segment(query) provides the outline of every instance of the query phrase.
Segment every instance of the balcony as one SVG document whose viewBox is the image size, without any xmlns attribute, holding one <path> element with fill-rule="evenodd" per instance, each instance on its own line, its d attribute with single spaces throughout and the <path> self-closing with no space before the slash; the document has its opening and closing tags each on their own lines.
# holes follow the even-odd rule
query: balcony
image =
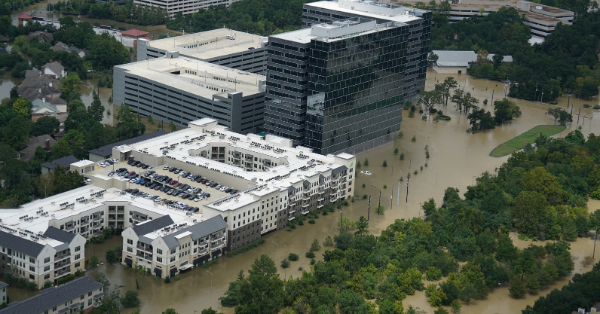
<svg viewBox="0 0 600 314">
<path fill-rule="evenodd" d="M 337 191 L 334 191 L 330 193 L 331 198 L 332 197 L 336 196 L 337 198 Z"/>
<path fill-rule="evenodd" d="M 88 218 L 82 218 L 80 221 L 81 224 L 86 224 L 88 223 L 90 219 Z"/>
<path fill-rule="evenodd" d="M 225 244 L 224 242 L 220 242 L 215 245 L 211 247 L 211 252 L 213 252 L 223 247 Z"/>
<path fill-rule="evenodd" d="M 59 279 L 57 278 L 63 277 L 71 273 L 69 268 L 65 270 L 59 271 L 60 272 L 55 272 L 55 276 L 54 279 Z"/>
<path fill-rule="evenodd" d="M 213 242 L 221 240 L 225 238 L 222 234 L 221 236 L 219 236 L 215 237 L 211 236 L 211 242 Z"/>
<path fill-rule="evenodd" d="M 110 215 L 109 213 L 108 218 L 110 220 L 116 220 L 116 216 L 114 215 Z"/>
<path fill-rule="evenodd" d="M 290 221 L 294 220 L 295 218 L 295 216 L 291 216 L 287 219 Z"/>
<path fill-rule="evenodd" d="M 319 209 L 323 207 L 325 205 L 321 204 L 318 204 L 317 207 L 317 209 Z"/>
<path fill-rule="evenodd" d="M 318 200 L 318 202 L 320 202 L 324 201 L 324 197 L 320 196 L 322 197 L 320 197 L 316 200 Z"/>
<path fill-rule="evenodd" d="M 310 205 L 310 203 L 306 203 L 302 205 L 303 210 L 304 208 L 308 208 Z"/>
<path fill-rule="evenodd" d="M 65 225 L 65 229 L 63 230 L 67 231 L 72 230 L 75 228 L 75 224 L 74 223 L 70 225 Z"/>
<path fill-rule="evenodd" d="M 70 265 L 71 261 L 70 259 L 64 259 L 59 262 L 55 262 L 54 265 L 54 269 L 59 269 L 64 267 Z"/>
<path fill-rule="evenodd" d="M 93 221 L 98 221 L 102 219 L 102 216 L 94 216 L 93 219 Z"/>
<path fill-rule="evenodd" d="M 295 210 L 289 210 L 288 213 L 291 214 L 295 212 Z"/>
<path fill-rule="evenodd" d="M 309 213 L 309 211 L 308 210 L 304 210 L 300 212 L 302 213 L 300 214 L 305 215 Z"/>
<path fill-rule="evenodd" d="M 70 251 L 69 253 L 58 255 L 60 254 L 55 255 L 54 258 L 54 262 L 56 263 L 62 260 L 71 256 L 71 255 Z"/>
<path fill-rule="evenodd" d="M 336 195 L 335 197 L 331 197 L 330 201 L 331 203 L 335 202 L 338 198 Z"/>
<path fill-rule="evenodd" d="M 206 247 L 202 248 L 200 248 L 198 252 L 198 256 L 200 256 L 204 255 L 208 253 L 208 248 Z"/>
</svg>

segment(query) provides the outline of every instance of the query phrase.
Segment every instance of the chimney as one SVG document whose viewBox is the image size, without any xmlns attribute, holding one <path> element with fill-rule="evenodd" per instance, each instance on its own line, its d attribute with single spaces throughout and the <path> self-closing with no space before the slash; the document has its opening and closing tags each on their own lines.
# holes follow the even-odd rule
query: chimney
<svg viewBox="0 0 600 314">
<path fill-rule="evenodd" d="M 49 87 L 52 87 L 52 84 L 54 83 L 50 82 L 49 83 Z"/>
<path fill-rule="evenodd" d="M 45 144 L 46 148 L 45 147 L 46 151 L 50 151 L 50 140 L 48 139 L 47 138 Z"/>
<path fill-rule="evenodd" d="M 42 98 L 43 103 L 45 103 L 45 98 L 46 97 Z"/>
<path fill-rule="evenodd" d="M 42 90 L 40 87 L 38 90 L 41 95 Z"/>
<path fill-rule="evenodd" d="M 590 310 L 590 314 L 597 314 L 597 311 L 595 307 L 592 307 Z"/>
<path fill-rule="evenodd" d="M 45 66 L 42 66 L 41 69 L 41 75 L 44 75 L 45 71 L 44 73 L 45 69 Z"/>
<path fill-rule="evenodd" d="M 62 61 L 60 60 L 58 61 L 60 65 L 62 65 Z"/>
<path fill-rule="evenodd" d="M 578 308 L 578 313 L 582 313 L 585 314 L 586 313 L 584 308 Z"/>
</svg>

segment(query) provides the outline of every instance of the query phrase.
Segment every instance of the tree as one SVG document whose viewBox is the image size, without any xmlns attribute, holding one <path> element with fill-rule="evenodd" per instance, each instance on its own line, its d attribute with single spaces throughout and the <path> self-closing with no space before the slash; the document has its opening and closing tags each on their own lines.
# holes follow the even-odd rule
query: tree
<svg viewBox="0 0 600 314">
<path fill-rule="evenodd" d="M 530 274 L 532 275 L 527 276 L 526 280 L 525 281 L 525 286 L 528 290 L 530 294 L 534 294 L 538 292 L 540 288 L 540 284 L 536 275 Z"/>
<path fill-rule="evenodd" d="M 217 311 L 212 309 L 212 307 L 210 307 L 207 309 L 202 310 L 201 314 L 215 314 L 219 313 Z"/>
<path fill-rule="evenodd" d="M 127 290 L 124 297 L 122 298 L 121 299 L 121 303 L 122 303 L 124 307 L 136 307 L 140 305 L 139 292 L 135 290 Z"/>
<path fill-rule="evenodd" d="M 311 245 L 310 247 L 310 251 L 313 252 L 318 251 L 322 248 L 321 247 L 317 239 L 314 239 L 314 240 Z"/>
<path fill-rule="evenodd" d="M 3 142 L 18 151 L 23 147 L 29 137 L 30 131 L 30 122 L 26 118 L 21 115 L 16 115 L 11 119 L 6 126 L 3 131 Z"/>
<path fill-rule="evenodd" d="M 510 294 L 515 298 L 519 298 L 523 297 L 526 293 L 526 288 L 522 280 L 517 278 L 518 279 L 515 279 L 511 280 L 509 289 L 508 289 Z"/>
<path fill-rule="evenodd" d="M 97 282 L 101 283 L 103 286 L 103 291 L 106 293 L 108 293 L 110 287 L 110 283 L 105 274 L 101 272 L 97 272 L 95 278 L 93 279 Z"/>
<path fill-rule="evenodd" d="M 169 308 L 167 309 L 166 310 L 161 313 L 163 314 L 177 314 L 179 313 L 174 310 L 176 309 Z"/>
<path fill-rule="evenodd" d="M 20 114 L 25 118 L 29 118 L 32 106 L 30 102 L 26 99 L 22 97 L 20 98 L 19 98 L 14 102 L 12 106 L 13 110 Z"/>
<path fill-rule="evenodd" d="M 64 99 L 69 103 L 74 100 L 80 100 L 80 90 L 82 82 L 76 72 L 69 71 L 66 76 L 59 79 L 58 88 L 62 91 L 60 97 Z"/>
<path fill-rule="evenodd" d="M 436 90 L 431 90 L 433 91 L 421 91 L 419 100 L 417 104 L 420 106 L 424 107 L 427 112 L 431 111 L 431 110 L 435 104 L 439 104 L 442 103 L 442 95 L 440 91 Z"/>
<path fill-rule="evenodd" d="M 537 167 L 523 175 L 521 182 L 521 187 L 527 191 L 534 191 L 539 193 L 546 197 L 550 203 L 554 205 L 566 200 L 567 194 L 562 188 L 556 177 L 549 172 L 543 167 Z"/>
<path fill-rule="evenodd" d="M 54 117 L 48 116 L 44 116 L 39 118 L 33 123 L 31 133 L 32 136 L 38 136 L 46 134 L 52 135 L 57 132 L 60 125 L 60 122 Z"/>
<path fill-rule="evenodd" d="M 285 269 L 285 268 L 289 268 L 290 267 L 290 263 L 287 259 L 283 259 L 281 262 L 281 267 Z"/>
<path fill-rule="evenodd" d="M 95 98 L 92 102 L 90 106 L 88 108 L 88 113 L 91 119 L 95 121 L 100 122 L 103 120 L 103 117 L 105 109 L 101 102 L 99 98 Z"/>
<path fill-rule="evenodd" d="M 440 94 L 442 98 L 443 104 L 446 107 L 451 96 L 450 90 L 455 88 L 458 86 L 458 82 L 452 77 L 447 77 L 442 84 L 435 84 L 435 90 L 437 90 Z"/>
<path fill-rule="evenodd" d="M 172 120 L 169 125 L 170 128 L 173 133 L 176 129 L 176 126 Z"/>
<path fill-rule="evenodd" d="M 262 255 L 255 260 L 249 271 L 249 275 L 240 284 L 240 304 L 239 308 L 242 313 L 275 313 L 279 310 L 283 303 L 283 281 L 278 277 L 276 267 L 272 259 L 266 255 Z"/>
<path fill-rule="evenodd" d="M 97 267 L 99 263 L 98 258 L 94 255 L 92 256 L 91 257 L 89 261 L 89 265 L 92 269 L 93 268 Z"/>
<path fill-rule="evenodd" d="M 138 136 L 144 134 L 145 130 L 144 124 L 139 121 L 137 116 L 133 112 L 133 111 L 130 107 L 126 105 L 122 105 L 119 109 L 115 117 L 117 119 L 116 132 L 120 140 L 122 140 Z"/>
<path fill-rule="evenodd" d="M 369 227 L 369 223 L 364 216 L 360 216 L 359 220 L 355 222 L 355 225 L 357 230 L 354 234 L 361 235 L 369 233 L 368 229 Z"/>
<path fill-rule="evenodd" d="M 469 304 L 471 299 L 473 299 L 477 298 L 478 294 L 476 287 L 472 284 L 467 284 L 463 289 L 462 293 L 461 294 L 461 300 Z"/>
<path fill-rule="evenodd" d="M 548 203 L 543 195 L 535 191 L 531 192 L 523 191 L 514 200 L 513 216 L 515 220 L 515 227 L 522 233 L 532 237 L 538 237 L 543 225 L 547 221 L 549 204 Z"/>
<path fill-rule="evenodd" d="M 44 198 L 48 196 L 48 194 L 52 192 L 54 188 L 54 175 L 52 172 L 48 172 L 48 173 L 40 175 L 36 181 L 35 182 L 36 185 L 39 191 L 43 192 Z"/>
<path fill-rule="evenodd" d="M 340 310 L 342 314 L 369 314 L 369 306 L 365 301 L 364 297 L 357 293 L 352 290 L 347 289 L 340 292 L 339 297 L 339 304 Z"/>
<path fill-rule="evenodd" d="M 451 306 L 454 313 L 459 313 L 462 306 L 458 300 L 454 300 L 453 302 L 452 300 Z"/>
<path fill-rule="evenodd" d="M 119 260 L 115 251 L 111 249 L 110 249 L 106 251 L 106 257 L 105 255 L 106 261 L 111 264 L 112 264 L 119 261 Z"/>
</svg>

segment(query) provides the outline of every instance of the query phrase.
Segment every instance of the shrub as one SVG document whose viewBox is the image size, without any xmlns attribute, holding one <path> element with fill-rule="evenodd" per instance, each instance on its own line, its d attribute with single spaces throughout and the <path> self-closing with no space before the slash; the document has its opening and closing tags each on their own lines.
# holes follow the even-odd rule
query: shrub
<svg viewBox="0 0 600 314">
<path fill-rule="evenodd" d="M 416 142 L 416 137 L 414 134 L 413 137 L 411 140 L 412 142 Z"/>
<path fill-rule="evenodd" d="M 315 220 L 313 219 L 311 219 L 307 222 L 310 224 L 315 224 Z"/>
<path fill-rule="evenodd" d="M 426 152 L 426 158 L 430 158 L 430 154 L 428 150 Z"/>
<path fill-rule="evenodd" d="M 584 104 L 583 107 L 585 108 L 589 108 L 592 107 L 588 104 Z"/>
<path fill-rule="evenodd" d="M 329 246 L 329 247 L 333 246 L 333 241 L 332 237 L 328 235 L 325 239 L 324 243 L 322 244 L 325 246 Z"/>
<path fill-rule="evenodd" d="M 362 184 L 362 187 L 365 188 L 367 186 L 364 184 Z"/>
<path fill-rule="evenodd" d="M 298 255 L 294 253 L 290 253 L 288 256 L 288 259 L 291 261 L 297 261 L 299 259 Z"/>
<path fill-rule="evenodd" d="M 383 167 L 387 167 L 387 162 L 388 161 L 384 160 L 382 165 Z"/>
<path fill-rule="evenodd" d="M 383 188 L 386 189 L 387 189 L 387 185 L 384 185 Z"/>
<path fill-rule="evenodd" d="M 315 254 L 311 251 L 305 253 L 305 257 L 310 258 L 311 258 L 311 259 L 315 257 Z"/>
<path fill-rule="evenodd" d="M 286 259 L 283 259 L 281 262 L 281 267 L 285 269 L 286 268 L 288 268 L 290 266 L 290 262 Z"/>
<path fill-rule="evenodd" d="M 397 148 L 394 149 L 394 153 L 396 156 L 399 152 L 399 149 Z"/>
<path fill-rule="evenodd" d="M 363 195 L 362 199 L 363 198 L 365 200 L 369 197 L 367 195 Z"/>
<path fill-rule="evenodd" d="M 313 257 L 310 262 L 310 265 L 314 265 L 316 262 L 316 261 Z"/>
<path fill-rule="evenodd" d="M 403 154 L 402 152 L 400 155 L 400 160 L 404 160 L 405 156 L 404 152 Z"/>
<path fill-rule="evenodd" d="M 136 307 L 140 305 L 139 292 L 135 290 L 127 290 L 124 297 L 122 299 L 121 297 L 121 302 L 124 307 Z"/>
<path fill-rule="evenodd" d="M 430 267 L 426 272 L 426 276 L 427 280 L 434 281 L 436 281 L 440 279 L 442 275 L 442 271 L 434 267 Z"/>
<path fill-rule="evenodd" d="M 170 277 L 167 276 L 164 280 L 165 283 L 168 284 L 172 281 L 171 280 Z"/>
</svg>

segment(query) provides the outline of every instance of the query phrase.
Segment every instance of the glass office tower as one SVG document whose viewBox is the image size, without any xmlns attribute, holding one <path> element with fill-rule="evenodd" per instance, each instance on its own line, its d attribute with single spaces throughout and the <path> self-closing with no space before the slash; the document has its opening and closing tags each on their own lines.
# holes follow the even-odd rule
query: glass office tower
<svg viewBox="0 0 600 314">
<path fill-rule="evenodd" d="M 373 20 L 369 29 L 362 32 L 344 32 L 341 36 L 334 38 L 314 38 L 310 44 L 309 68 L 304 145 L 322 154 L 326 154 L 345 150 L 349 148 L 384 136 L 399 130 L 401 118 L 401 112 L 404 101 L 404 83 L 408 30 L 408 25 L 394 22 L 376 24 Z M 355 19 L 345 22 L 334 22 L 331 26 L 343 30 L 354 23 L 366 24 L 364 19 Z"/>
</svg>

